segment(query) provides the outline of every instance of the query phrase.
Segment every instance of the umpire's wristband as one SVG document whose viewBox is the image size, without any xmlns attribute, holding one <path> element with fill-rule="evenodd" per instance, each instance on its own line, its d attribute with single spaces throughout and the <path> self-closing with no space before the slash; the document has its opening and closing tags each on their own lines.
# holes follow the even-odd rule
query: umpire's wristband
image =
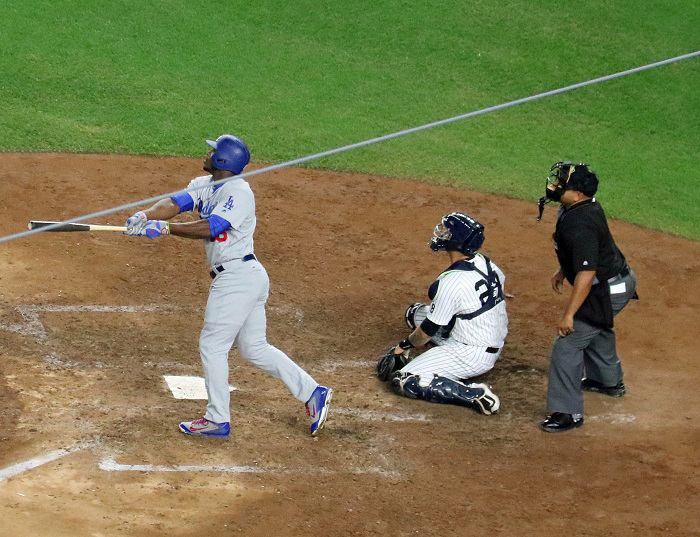
<svg viewBox="0 0 700 537">
<path fill-rule="evenodd" d="M 407 350 L 415 347 L 414 346 L 411 342 L 410 342 L 408 338 L 406 338 L 399 343 L 397 346 L 403 350 Z"/>
</svg>

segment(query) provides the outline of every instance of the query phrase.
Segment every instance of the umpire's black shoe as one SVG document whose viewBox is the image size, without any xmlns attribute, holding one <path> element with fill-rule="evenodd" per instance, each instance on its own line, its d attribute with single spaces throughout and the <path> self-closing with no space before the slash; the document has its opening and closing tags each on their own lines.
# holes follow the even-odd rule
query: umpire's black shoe
<svg viewBox="0 0 700 537">
<path fill-rule="evenodd" d="M 620 397 L 626 394 L 626 388 L 623 382 L 621 381 L 617 384 L 613 386 L 606 386 L 599 382 L 585 378 L 582 381 L 582 390 L 590 392 L 600 393 L 606 395 L 613 397 Z"/>
<path fill-rule="evenodd" d="M 582 416 L 575 416 L 571 414 L 555 412 L 546 418 L 541 425 L 542 430 L 549 432 L 561 432 L 582 426 L 584 421 Z"/>
</svg>

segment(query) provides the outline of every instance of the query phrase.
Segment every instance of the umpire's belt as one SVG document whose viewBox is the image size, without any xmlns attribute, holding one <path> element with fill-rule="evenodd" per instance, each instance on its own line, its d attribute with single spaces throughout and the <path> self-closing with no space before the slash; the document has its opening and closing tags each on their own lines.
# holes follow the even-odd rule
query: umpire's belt
<svg viewBox="0 0 700 537">
<path fill-rule="evenodd" d="M 630 271 L 629 267 L 626 263 L 624 267 L 620 273 L 612 277 L 607 279 L 607 283 L 612 283 L 629 275 Z M 595 285 L 601 282 L 599 281 L 596 276 L 591 284 Z"/>
<path fill-rule="evenodd" d="M 225 267 L 222 265 L 217 265 L 209 273 L 212 279 L 216 277 L 217 275 L 225 270 Z M 240 257 L 241 261 L 245 262 L 253 260 L 257 260 L 256 256 L 253 254 L 249 254 L 241 258 Z"/>
</svg>

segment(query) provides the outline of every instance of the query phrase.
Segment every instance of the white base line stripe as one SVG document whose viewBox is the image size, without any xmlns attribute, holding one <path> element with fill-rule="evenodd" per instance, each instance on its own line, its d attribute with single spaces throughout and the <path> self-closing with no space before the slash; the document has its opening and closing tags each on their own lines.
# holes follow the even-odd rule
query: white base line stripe
<svg viewBox="0 0 700 537">
<path fill-rule="evenodd" d="M 105 471 L 134 472 L 204 472 L 245 474 L 249 473 L 284 474 L 331 475 L 343 473 L 362 474 L 376 474 L 394 478 L 400 476 L 398 472 L 378 467 L 358 468 L 352 468 L 346 471 L 340 470 L 331 470 L 318 467 L 306 470 L 302 469 L 295 470 L 281 467 L 234 466 L 212 465 L 177 465 L 123 464 L 118 463 L 112 458 L 105 458 L 99 464 L 99 468 Z"/>
<path fill-rule="evenodd" d="M 360 410 L 349 408 L 339 408 L 330 406 L 329 416 L 335 414 L 355 416 L 364 420 L 381 421 L 396 421 L 400 422 L 407 421 L 416 421 L 425 422 L 430 421 L 426 415 L 422 414 L 396 414 L 389 411 L 384 411 L 380 412 L 374 411 Z"/>
<path fill-rule="evenodd" d="M 72 453 L 78 451 L 83 448 L 77 448 L 75 449 L 60 449 L 32 459 L 19 463 L 13 465 L 0 470 L 0 481 L 4 480 L 8 478 L 22 473 L 47 463 L 54 461 Z"/>
<path fill-rule="evenodd" d="M 234 466 L 212 465 L 175 465 L 171 466 L 163 465 L 136 464 L 134 465 L 117 463 L 114 459 L 109 458 L 102 460 L 99 464 L 99 469 L 107 471 L 129 471 L 152 472 L 213 472 L 236 473 L 261 473 L 274 472 L 276 469 L 268 469 L 252 466 Z"/>
</svg>

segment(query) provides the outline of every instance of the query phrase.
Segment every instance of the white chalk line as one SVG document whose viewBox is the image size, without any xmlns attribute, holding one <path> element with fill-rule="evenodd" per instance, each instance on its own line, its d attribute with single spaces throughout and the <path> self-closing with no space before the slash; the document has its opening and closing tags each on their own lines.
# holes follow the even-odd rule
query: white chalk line
<svg viewBox="0 0 700 537">
<path fill-rule="evenodd" d="M 614 414 L 609 414 L 594 415 L 585 418 L 586 420 L 593 421 L 601 421 L 608 422 L 614 424 L 623 424 L 632 423 L 636 420 L 636 416 L 629 414 Z"/>
<path fill-rule="evenodd" d="M 34 337 L 39 340 L 45 340 L 47 337 L 47 333 L 39 315 L 42 312 L 76 312 L 109 313 L 147 313 L 151 312 L 164 313 L 171 313 L 178 308 L 168 305 L 153 305 L 123 306 L 93 305 L 37 305 L 15 306 L 15 308 L 21 315 L 24 321 L 23 323 L 0 323 L 0 329 Z"/>
<path fill-rule="evenodd" d="M 84 445 L 71 448 L 64 448 L 50 452 L 46 454 L 10 466 L 0 470 L 0 482 L 8 478 L 25 472 L 45 464 L 59 459 L 88 447 L 87 445 Z"/>
<path fill-rule="evenodd" d="M 424 414 L 401 414 L 390 411 L 381 412 L 368 410 L 362 410 L 350 408 L 340 408 L 331 406 L 329 410 L 329 418 L 334 414 L 346 415 L 359 418 L 363 420 L 372 421 L 392 421 L 403 422 L 410 421 L 427 422 L 431 420 Z"/>
<path fill-rule="evenodd" d="M 358 467 L 345 470 L 337 470 L 319 467 L 304 469 L 294 469 L 281 466 L 269 466 L 265 467 L 244 465 L 240 466 L 236 465 L 231 466 L 223 465 L 168 465 L 146 464 L 119 464 L 112 457 L 101 460 L 98 467 L 103 471 L 116 472 L 144 472 L 148 473 L 156 472 L 215 473 L 253 474 L 273 474 L 333 475 L 349 473 L 354 474 L 375 474 L 387 477 L 399 477 L 399 472 L 379 467 Z"/>
<path fill-rule="evenodd" d="M 315 364 L 308 369 L 314 369 L 326 372 L 333 372 L 339 368 L 353 368 L 374 369 L 376 366 L 376 361 L 332 361 L 328 362 L 324 362 L 320 364 Z"/>
</svg>

